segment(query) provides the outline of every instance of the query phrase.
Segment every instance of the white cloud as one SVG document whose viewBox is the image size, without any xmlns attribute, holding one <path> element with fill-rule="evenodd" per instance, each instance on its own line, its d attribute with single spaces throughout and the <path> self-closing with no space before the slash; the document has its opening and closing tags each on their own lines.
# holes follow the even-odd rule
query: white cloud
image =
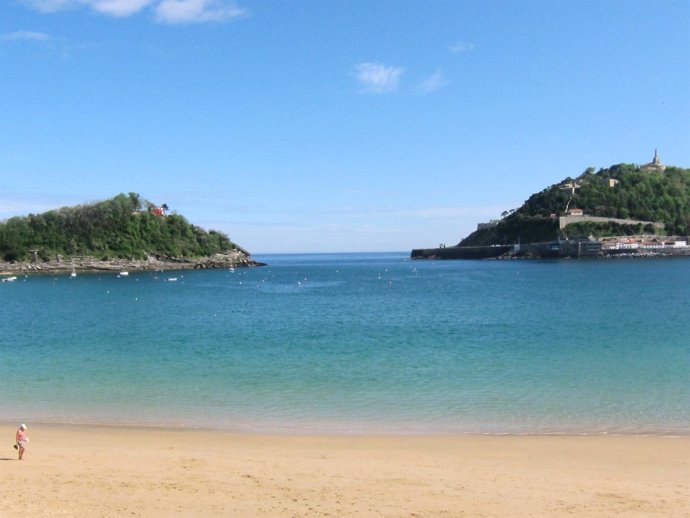
<svg viewBox="0 0 690 518">
<path fill-rule="evenodd" d="M 50 13 L 71 8 L 78 5 L 79 2 L 75 0 L 24 0 L 24 3 L 36 10 L 43 13 Z"/>
<path fill-rule="evenodd" d="M 356 77 L 366 92 L 373 93 L 387 93 L 392 92 L 398 89 L 400 77 L 405 69 L 400 67 L 388 66 L 376 63 L 361 63 L 355 66 L 355 73 Z"/>
<path fill-rule="evenodd" d="M 50 39 L 49 35 L 44 33 L 28 31 L 16 31 L 14 32 L 0 35 L 0 40 L 7 41 L 45 41 Z"/>
<path fill-rule="evenodd" d="M 86 8 L 104 15 L 116 17 L 127 17 L 142 11 L 148 7 L 153 8 L 156 21 L 171 24 L 217 22 L 245 16 L 249 14 L 247 10 L 239 7 L 233 0 L 24 0 L 25 4 L 42 13 L 51 13 L 67 9 Z"/>
<path fill-rule="evenodd" d="M 248 14 L 246 10 L 238 7 L 232 2 L 213 0 L 162 0 L 156 7 L 156 18 L 159 22 L 174 24 L 186 23 L 217 22 L 245 16 Z"/>
<path fill-rule="evenodd" d="M 472 224 L 497 217 L 506 208 L 498 206 L 475 206 L 453 207 L 434 206 L 402 208 L 396 207 L 383 207 L 366 205 L 355 205 L 351 206 L 334 207 L 319 210 L 319 214 L 310 216 L 319 221 L 324 221 L 334 219 L 340 222 L 351 220 L 375 220 L 381 223 L 388 221 L 399 223 L 406 221 L 425 220 L 443 220 L 454 219 L 469 220 Z M 293 216 L 296 211 L 292 211 Z"/>
<path fill-rule="evenodd" d="M 459 42 L 449 47 L 449 50 L 454 53 L 459 53 L 472 51 L 474 49 L 475 45 L 472 43 Z"/>
<path fill-rule="evenodd" d="M 0 197 L 0 221 L 16 216 L 26 216 L 31 213 L 37 214 L 60 208 L 66 206 L 72 206 L 84 202 L 75 195 L 60 195 L 44 193 L 15 193 L 3 187 L 3 193 Z"/>
<path fill-rule="evenodd" d="M 482 218 L 489 218 L 496 217 L 503 209 L 499 207 L 493 207 L 489 206 L 485 207 L 426 207 L 413 209 L 406 214 L 423 219 L 470 218 L 479 220 Z"/>
<path fill-rule="evenodd" d="M 24 2 L 37 11 L 44 13 L 51 13 L 64 10 L 84 7 L 93 11 L 110 16 L 121 17 L 129 16 L 138 12 L 157 0 L 24 0 Z"/>
<path fill-rule="evenodd" d="M 99 13 L 116 17 L 126 17 L 131 15 L 140 11 L 145 7 L 151 4 L 153 0 L 86 0 L 86 4 L 93 10 Z"/>
<path fill-rule="evenodd" d="M 446 80 L 441 71 L 437 71 L 432 75 L 421 82 L 418 86 L 418 90 L 422 93 L 431 93 L 437 91 L 446 86 L 450 81 Z"/>
</svg>

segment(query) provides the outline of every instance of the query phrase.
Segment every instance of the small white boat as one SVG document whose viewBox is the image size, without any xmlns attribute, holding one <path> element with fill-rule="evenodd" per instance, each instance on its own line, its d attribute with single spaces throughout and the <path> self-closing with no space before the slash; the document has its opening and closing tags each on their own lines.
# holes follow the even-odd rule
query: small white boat
<svg viewBox="0 0 690 518">
<path fill-rule="evenodd" d="M 122 277 L 130 275 L 128 271 L 121 271 L 118 275 L 118 277 Z"/>
<path fill-rule="evenodd" d="M 2 279 L 2 282 L 13 282 L 17 280 L 17 277 L 15 276 L 11 276 Z"/>
<path fill-rule="evenodd" d="M 176 282 L 178 280 L 177 277 L 172 277 L 167 279 L 168 282 Z"/>
</svg>

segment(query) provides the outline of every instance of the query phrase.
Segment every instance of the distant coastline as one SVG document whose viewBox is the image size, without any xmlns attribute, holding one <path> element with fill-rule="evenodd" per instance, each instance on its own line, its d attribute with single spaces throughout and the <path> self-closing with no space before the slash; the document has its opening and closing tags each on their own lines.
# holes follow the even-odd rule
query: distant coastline
<svg viewBox="0 0 690 518">
<path fill-rule="evenodd" d="M 543 259 L 568 258 L 572 259 L 583 258 L 640 257 L 669 257 L 690 256 L 690 249 L 687 238 L 661 238 L 653 236 L 626 236 L 617 238 L 605 238 L 598 240 L 584 238 L 534 243 L 527 243 L 511 245 L 455 246 L 424 249 L 412 249 L 410 259 Z"/>
</svg>

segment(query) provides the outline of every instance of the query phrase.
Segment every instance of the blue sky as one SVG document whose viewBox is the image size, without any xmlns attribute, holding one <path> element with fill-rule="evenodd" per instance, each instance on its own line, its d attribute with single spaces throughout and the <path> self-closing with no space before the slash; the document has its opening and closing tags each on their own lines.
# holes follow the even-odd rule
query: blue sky
<svg viewBox="0 0 690 518">
<path fill-rule="evenodd" d="M 199 226 L 221 230 L 254 253 L 290 252 L 389 251 L 456 243 L 482 222 L 520 205 L 529 195 L 591 166 L 649 162 L 657 148 L 664 163 L 690 168 L 690 2 L 686 0 L 623 1 L 361 0 L 264 1 L 184 0 L 5 0 L 0 8 L 0 218 L 104 199 L 133 191 L 154 202 L 165 203 Z"/>
</svg>

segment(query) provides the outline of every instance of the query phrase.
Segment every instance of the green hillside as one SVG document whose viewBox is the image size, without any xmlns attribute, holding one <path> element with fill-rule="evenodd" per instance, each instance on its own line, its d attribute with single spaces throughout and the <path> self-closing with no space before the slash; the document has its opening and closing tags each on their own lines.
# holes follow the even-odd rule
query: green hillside
<svg viewBox="0 0 690 518">
<path fill-rule="evenodd" d="M 646 221 L 664 223 L 664 235 L 687 235 L 690 228 L 690 170 L 668 166 L 664 171 L 646 170 L 631 164 L 620 164 L 596 171 L 592 167 L 576 178 L 568 178 L 533 195 L 517 210 L 504 213 L 502 219 L 495 225 L 482 228 L 474 232 L 460 242 L 458 246 L 470 246 L 550 241 L 560 237 L 604 236 L 655 233 L 655 228 L 650 225 L 624 224 L 616 222 L 583 222 L 569 225 L 559 232 L 558 216 L 564 216 L 569 209 L 580 208 L 588 216 Z M 567 187 L 574 185 L 575 189 Z"/>
<path fill-rule="evenodd" d="M 190 258 L 203 257 L 237 248 L 226 235 L 212 230 L 208 232 L 190 223 L 182 216 L 176 214 L 164 215 L 164 210 L 145 200 L 135 193 L 120 194 L 111 199 L 92 204 L 63 208 L 39 214 L 30 214 L 25 217 L 14 217 L 0 223 L 0 259 L 7 261 L 24 261 L 33 258 L 35 253 L 43 260 L 54 259 L 58 253 L 66 257 L 77 256 L 92 256 L 99 259 L 145 259 L 149 255 L 177 258 Z"/>
</svg>

